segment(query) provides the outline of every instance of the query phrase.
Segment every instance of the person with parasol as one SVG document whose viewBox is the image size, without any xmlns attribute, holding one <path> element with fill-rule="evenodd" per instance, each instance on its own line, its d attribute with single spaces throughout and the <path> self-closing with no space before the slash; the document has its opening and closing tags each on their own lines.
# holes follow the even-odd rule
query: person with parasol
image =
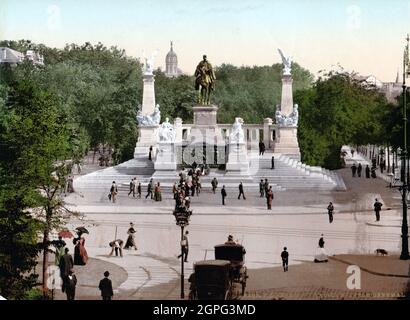
<svg viewBox="0 0 410 320">
<path fill-rule="evenodd" d="M 88 256 L 87 252 L 85 248 L 85 240 L 83 236 L 82 238 L 82 234 L 89 234 L 88 230 L 84 227 L 80 227 L 76 228 L 77 232 L 77 238 L 74 238 L 73 243 L 75 245 L 74 254 L 74 264 L 77 265 L 86 265 L 86 264 L 88 260 Z"/>
</svg>

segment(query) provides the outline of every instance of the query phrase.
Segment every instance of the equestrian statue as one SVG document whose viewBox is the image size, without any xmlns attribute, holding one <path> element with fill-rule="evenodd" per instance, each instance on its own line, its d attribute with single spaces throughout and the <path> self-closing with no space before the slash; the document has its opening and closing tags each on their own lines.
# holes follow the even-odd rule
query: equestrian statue
<svg viewBox="0 0 410 320">
<path fill-rule="evenodd" d="M 214 71 L 211 64 L 207 60 L 207 56 L 203 54 L 203 59 L 198 65 L 195 71 L 195 90 L 198 90 L 198 103 L 202 105 L 210 105 L 210 99 L 211 91 L 213 91 L 215 87 L 215 81 L 216 79 Z"/>
</svg>

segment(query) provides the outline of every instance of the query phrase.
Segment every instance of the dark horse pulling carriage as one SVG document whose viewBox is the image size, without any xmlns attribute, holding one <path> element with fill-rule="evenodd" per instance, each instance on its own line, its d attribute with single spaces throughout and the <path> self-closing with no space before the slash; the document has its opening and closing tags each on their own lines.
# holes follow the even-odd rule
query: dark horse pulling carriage
<svg viewBox="0 0 410 320">
<path fill-rule="evenodd" d="M 194 272 L 189 279 L 191 283 L 189 299 L 208 300 L 228 300 L 237 299 L 244 295 L 248 276 L 246 267 L 244 264 L 244 259 L 245 251 L 243 246 L 238 244 L 226 244 L 215 246 L 215 260 L 205 260 L 194 263 Z"/>
</svg>

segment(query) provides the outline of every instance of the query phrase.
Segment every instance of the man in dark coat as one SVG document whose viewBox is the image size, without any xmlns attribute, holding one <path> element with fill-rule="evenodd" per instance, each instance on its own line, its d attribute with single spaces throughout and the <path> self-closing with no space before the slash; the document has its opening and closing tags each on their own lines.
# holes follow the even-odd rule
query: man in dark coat
<svg viewBox="0 0 410 320">
<path fill-rule="evenodd" d="M 274 169 L 275 167 L 275 161 L 274 156 L 272 156 L 271 161 L 271 169 Z"/>
<path fill-rule="evenodd" d="M 244 192 L 243 185 L 242 180 L 239 185 L 239 193 L 238 198 L 239 200 L 242 194 L 244 200 L 246 200 L 246 198 L 244 194 Z"/>
<path fill-rule="evenodd" d="M 380 214 L 381 208 L 383 205 L 381 202 L 380 203 L 376 197 L 374 205 L 374 209 L 376 217 L 376 221 L 380 221 Z"/>
<path fill-rule="evenodd" d="M 287 249 L 288 248 L 284 247 L 282 252 L 281 255 L 282 262 L 284 270 L 284 272 L 288 271 L 288 262 L 289 252 L 288 254 Z"/>
<path fill-rule="evenodd" d="M 151 199 L 153 199 L 153 191 L 152 193 L 153 185 L 153 179 L 151 178 L 149 183 L 147 187 L 147 194 L 145 198 L 147 199 L 151 194 Z"/>
<path fill-rule="evenodd" d="M 327 208 L 329 217 L 329 223 L 332 223 L 333 221 L 333 215 L 334 207 L 332 203 L 333 202 L 330 202 Z"/>
<path fill-rule="evenodd" d="M 355 164 L 353 164 L 351 168 L 352 173 L 352 177 L 355 177 L 356 175 L 357 168 Z"/>
<path fill-rule="evenodd" d="M 366 165 L 365 171 L 366 177 L 366 178 L 370 178 L 370 170 L 369 165 Z"/>
<path fill-rule="evenodd" d="M 62 291 L 66 293 L 67 297 L 67 300 L 74 300 L 75 298 L 75 292 L 77 281 L 77 279 L 73 271 L 73 269 L 72 268 L 69 272 L 68 276 L 66 278 L 64 282 L 63 280 L 63 286 Z"/>
<path fill-rule="evenodd" d="M 265 185 L 263 180 L 262 178 L 259 184 L 260 196 L 260 197 L 264 197 L 265 189 Z"/>
<path fill-rule="evenodd" d="M 221 190 L 222 200 L 222 204 L 225 205 L 225 199 L 227 195 L 225 188 L 225 186 L 224 184 Z"/>
<path fill-rule="evenodd" d="M 213 194 L 214 193 L 215 195 L 215 191 L 217 187 L 218 183 L 217 178 L 216 180 L 215 176 L 211 182 Z"/>
<path fill-rule="evenodd" d="M 74 265 L 73 257 L 67 252 L 69 252 L 69 248 L 65 248 L 65 253 L 60 259 L 59 267 L 60 269 L 60 275 L 64 283 L 64 279 L 69 275 L 70 269 L 71 271 Z"/>
<path fill-rule="evenodd" d="M 109 273 L 110 272 L 106 271 L 104 273 L 104 279 L 100 280 L 99 285 L 99 290 L 101 291 L 101 295 L 103 300 L 111 300 L 114 294 L 113 292 L 112 283 L 110 279 L 107 277 L 109 277 Z"/>
<path fill-rule="evenodd" d="M 265 178 L 264 187 L 265 195 L 267 198 L 267 194 L 269 190 L 269 185 L 268 180 L 269 179 Z"/>
</svg>

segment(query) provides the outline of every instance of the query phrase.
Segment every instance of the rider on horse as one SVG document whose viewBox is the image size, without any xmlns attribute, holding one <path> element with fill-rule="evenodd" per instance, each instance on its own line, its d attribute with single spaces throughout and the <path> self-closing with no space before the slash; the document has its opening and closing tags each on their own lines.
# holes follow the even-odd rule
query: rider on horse
<svg viewBox="0 0 410 320">
<path fill-rule="evenodd" d="M 207 56 L 203 54 L 203 59 L 198 65 L 195 72 L 196 81 L 195 82 L 195 89 L 200 90 L 199 95 L 199 103 L 204 104 L 210 104 L 210 92 L 214 89 L 214 85 L 216 78 L 211 64 L 207 60 Z"/>
</svg>

